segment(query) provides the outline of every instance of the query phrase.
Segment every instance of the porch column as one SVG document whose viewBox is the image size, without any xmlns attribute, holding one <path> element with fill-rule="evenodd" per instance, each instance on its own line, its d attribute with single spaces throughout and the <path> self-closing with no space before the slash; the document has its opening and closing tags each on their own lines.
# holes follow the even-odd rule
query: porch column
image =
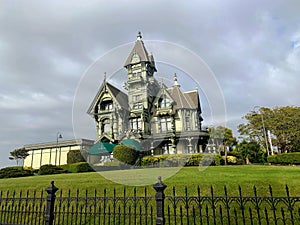
<svg viewBox="0 0 300 225">
<path fill-rule="evenodd" d="M 175 143 L 175 139 L 173 138 L 171 138 L 172 148 L 172 153 L 175 154 L 177 153 L 177 151 Z"/>
<path fill-rule="evenodd" d="M 152 156 L 154 155 L 154 150 L 153 141 L 151 141 L 150 151 Z"/>
<path fill-rule="evenodd" d="M 193 138 L 189 137 L 191 138 L 187 138 L 188 142 L 188 153 L 194 153 L 192 149 L 192 142 Z"/>
</svg>

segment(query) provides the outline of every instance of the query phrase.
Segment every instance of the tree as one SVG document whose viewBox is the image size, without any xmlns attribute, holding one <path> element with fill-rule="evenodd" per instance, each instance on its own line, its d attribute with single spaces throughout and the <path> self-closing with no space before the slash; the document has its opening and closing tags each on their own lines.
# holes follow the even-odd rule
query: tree
<svg viewBox="0 0 300 225">
<path fill-rule="evenodd" d="M 262 163 L 266 161 L 266 156 L 265 152 L 262 151 L 260 144 L 254 141 L 249 141 L 243 140 L 241 143 L 237 144 L 235 150 L 240 153 L 244 162 L 244 163 L 248 164 L 253 163 Z"/>
<path fill-rule="evenodd" d="M 225 156 L 225 165 L 227 165 L 227 152 L 231 150 L 232 150 L 233 146 L 236 145 L 237 141 L 233 134 L 232 130 L 226 127 L 220 126 L 216 127 L 211 127 L 208 129 L 210 136 L 210 141 L 216 148 L 220 155 L 221 155 L 221 152 L 224 152 Z"/>
<path fill-rule="evenodd" d="M 71 164 L 81 162 L 86 162 L 86 161 L 81 151 L 79 150 L 72 150 L 68 152 L 67 155 L 67 164 Z"/>
<path fill-rule="evenodd" d="M 10 153 L 11 156 L 8 158 L 11 160 L 16 160 L 17 164 L 18 166 L 19 164 L 23 166 L 24 162 L 24 159 L 29 155 L 28 151 L 30 151 L 24 148 L 26 147 L 24 147 L 16 149 L 11 152 Z"/>
<path fill-rule="evenodd" d="M 247 141 L 257 141 L 260 145 L 266 149 L 270 148 L 268 143 L 265 138 L 268 130 L 270 132 L 270 136 L 272 143 L 278 148 L 279 152 L 287 152 L 300 151 L 300 107 L 290 106 L 284 107 L 277 107 L 272 109 L 263 107 L 257 112 L 252 111 L 247 114 L 243 117 L 247 122 L 238 126 L 239 133 L 245 137 Z"/>
<path fill-rule="evenodd" d="M 230 151 L 231 150 L 233 146 L 237 143 L 236 139 L 233 135 L 233 134 L 232 130 L 226 127 L 220 126 L 216 127 L 212 127 L 208 128 L 208 131 L 210 136 L 210 140 L 211 144 L 214 144 L 219 152 L 224 150 L 225 147 L 229 147 Z"/>
</svg>

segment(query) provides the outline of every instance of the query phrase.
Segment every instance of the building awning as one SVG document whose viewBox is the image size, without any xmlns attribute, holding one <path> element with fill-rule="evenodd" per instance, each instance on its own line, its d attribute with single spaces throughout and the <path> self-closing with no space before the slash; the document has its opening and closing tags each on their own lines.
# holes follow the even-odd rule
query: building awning
<svg viewBox="0 0 300 225">
<path fill-rule="evenodd" d="M 129 146 L 135 148 L 136 151 L 140 151 L 141 147 L 141 146 L 140 142 L 137 141 L 133 139 L 126 139 L 121 142 L 121 143 L 126 146 Z"/>
<path fill-rule="evenodd" d="M 113 144 L 106 142 L 98 142 L 89 149 L 88 153 L 91 155 L 105 154 L 109 154 L 113 152 L 113 150 L 116 145 L 117 144 Z"/>
</svg>

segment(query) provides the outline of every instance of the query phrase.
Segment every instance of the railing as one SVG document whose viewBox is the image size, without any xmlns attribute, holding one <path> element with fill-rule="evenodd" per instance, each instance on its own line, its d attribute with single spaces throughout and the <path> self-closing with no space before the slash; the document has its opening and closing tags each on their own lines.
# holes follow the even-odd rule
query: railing
<svg viewBox="0 0 300 225">
<path fill-rule="evenodd" d="M 58 188 L 54 186 L 54 181 L 46 190 L 48 194 L 45 199 L 44 192 L 38 195 L 34 191 L 32 195 L 29 192 L 16 194 L 16 192 L 0 192 L 0 225 L 9 224 L 19 224 L 34 225 L 43 224 L 50 225 L 97 224 L 101 225 L 108 224 L 121 225 L 130 224 L 161 225 L 165 224 L 202 225 L 206 225 L 211 224 L 215 225 L 260 224 L 258 225 L 271 224 L 277 225 L 286 224 L 290 224 L 295 225 L 300 224 L 300 197 L 296 197 L 290 196 L 288 187 L 286 186 L 286 196 L 282 197 L 273 196 L 273 189 L 269 186 L 269 195 L 265 197 L 258 195 L 255 186 L 253 189 L 253 196 L 244 196 L 239 186 L 239 196 L 228 196 L 226 187 L 224 187 L 224 195 L 220 196 L 215 196 L 213 188 L 210 191 L 210 195 L 202 195 L 200 187 L 196 187 L 195 192 L 191 195 L 188 188 L 183 189 L 183 194 L 178 194 L 175 187 L 168 191 L 172 194 L 165 196 L 164 190 L 168 187 L 160 180 L 153 186 L 155 190 L 155 196 L 153 193 L 153 189 L 145 188 L 137 190 L 135 187 L 132 192 L 125 188 L 121 191 L 104 189 L 100 194 L 95 189 L 92 193 L 87 190 L 84 193 L 76 192 L 75 197 L 70 191 L 65 195 L 61 190 L 57 193 Z"/>
</svg>

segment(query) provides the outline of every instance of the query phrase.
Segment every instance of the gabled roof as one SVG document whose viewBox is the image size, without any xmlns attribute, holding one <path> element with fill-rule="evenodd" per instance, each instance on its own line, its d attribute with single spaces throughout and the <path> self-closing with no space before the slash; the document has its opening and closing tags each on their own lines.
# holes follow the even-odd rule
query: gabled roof
<svg viewBox="0 0 300 225">
<path fill-rule="evenodd" d="M 122 107 L 126 109 L 128 109 L 128 98 L 127 94 L 126 94 L 114 86 L 109 83 L 106 83 L 109 90 L 110 90 L 114 97 L 120 105 Z"/>
<path fill-rule="evenodd" d="M 201 112 L 200 103 L 200 102 L 198 90 L 193 90 L 195 91 L 184 92 L 184 95 L 189 97 L 187 98 L 190 99 L 192 104 L 191 105 L 196 108 L 199 107 L 199 108 Z"/>
<path fill-rule="evenodd" d="M 133 48 L 128 56 L 124 65 L 125 67 L 131 64 L 133 64 L 132 61 L 133 56 L 137 54 L 139 58 L 139 61 L 135 63 L 144 62 L 150 62 L 154 64 L 154 59 L 152 55 L 148 53 L 146 49 L 142 40 L 142 37 L 140 32 L 139 31 L 137 38 L 137 39 Z"/>
<path fill-rule="evenodd" d="M 167 88 L 165 84 L 163 83 L 161 83 L 160 89 L 156 96 L 155 101 L 154 99 L 154 104 L 158 104 L 157 103 L 162 96 L 164 95 L 168 96 L 166 97 L 172 101 L 170 102 L 176 102 L 176 101 L 172 96 L 167 90 Z"/>
<path fill-rule="evenodd" d="M 197 90 L 189 92 L 182 92 L 182 91 L 179 86 L 176 85 L 172 87 L 167 89 L 167 90 L 174 100 L 175 100 L 176 104 L 176 108 L 179 109 L 183 108 L 190 109 L 197 109 L 199 106 L 200 108 L 198 92 Z"/>
<path fill-rule="evenodd" d="M 101 95 L 106 89 L 110 94 L 117 102 L 122 108 L 127 109 L 128 109 L 128 97 L 124 92 L 120 91 L 120 90 L 104 80 L 104 81 L 98 91 L 89 108 L 87 112 L 88 114 L 92 114 L 94 113 L 94 109 L 95 107 L 98 103 L 100 101 Z"/>
</svg>

